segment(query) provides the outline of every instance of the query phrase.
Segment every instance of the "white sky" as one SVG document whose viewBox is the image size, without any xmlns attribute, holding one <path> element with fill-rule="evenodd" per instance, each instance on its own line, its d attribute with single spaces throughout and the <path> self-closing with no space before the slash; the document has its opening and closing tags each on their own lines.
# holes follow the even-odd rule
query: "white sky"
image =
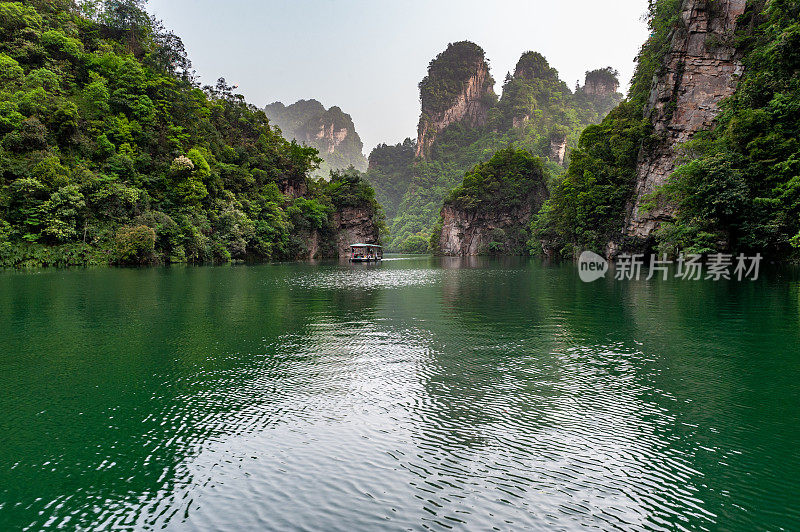
<svg viewBox="0 0 800 532">
<path fill-rule="evenodd" d="M 262 107 L 276 100 L 289 104 L 297 100 L 315 98 L 328 107 L 336 104 L 352 116 L 367 153 L 380 142 L 393 143 L 415 136 L 420 107 L 417 84 L 424 77 L 429 61 L 452 41 L 471 40 L 485 49 L 498 90 L 507 72 L 513 69 L 522 52 L 533 50 L 544 54 L 572 89 L 585 71 L 610 65 L 620 71 L 625 90 L 633 72 L 635 56 L 648 35 L 644 18 L 648 0 L 394 0 L 150 0 L 149 10 L 165 21 L 165 25 L 182 37 L 203 84 L 210 84 L 221 76 L 240 86 L 238 90 L 252 103 Z"/>
</svg>

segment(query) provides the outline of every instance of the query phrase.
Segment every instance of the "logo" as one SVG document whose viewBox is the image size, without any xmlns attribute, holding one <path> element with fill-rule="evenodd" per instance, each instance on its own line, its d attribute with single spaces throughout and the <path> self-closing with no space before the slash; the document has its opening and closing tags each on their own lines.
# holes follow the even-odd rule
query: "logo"
<svg viewBox="0 0 800 532">
<path fill-rule="evenodd" d="M 580 256 L 578 265 L 580 278 L 583 282 L 590 283 L 604 277 L 609 270 L 609 263 L 602 256 L 590 251 L 584 251 Z"/>
</svg>

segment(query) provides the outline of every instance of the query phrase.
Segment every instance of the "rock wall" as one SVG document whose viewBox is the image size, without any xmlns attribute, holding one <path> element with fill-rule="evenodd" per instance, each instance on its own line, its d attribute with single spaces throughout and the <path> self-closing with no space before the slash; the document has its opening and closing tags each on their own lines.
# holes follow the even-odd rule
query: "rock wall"
<svg viewBox="0 0 800 532">
<path fill-rule="evenodd" d="M 675 31 L 672 39 L 671 50 L 666 57 L 662 75 L 656 76 L 645 112 L 652 120 L 656 134 L 659 140 L 655 148 L 640 152 L 635 190 L 625 222 L 624 235 L 638 239 L 648 239 L 661 223 L 674 219 L 675 207 L 664 201 L 648 212 L 643 212 L 641 208 L 651 193 L 666 182 L 675 168 L 680 146 L 691 138 L 698 131 L 711 128 L 718 113 L 720 100 L 732 95 L 744 68 L 733 45 L 733 37 L 737 19 L 745 10 L 747 0 L 685 0 L 682 7 L 681 28 Z M 612 242 L 609 246 L 608 254 L 613 254 L 616 246 Z"/>
<path fill-rule="evenodd" d="M 519 228 L 528 226 L 533 212 L 533 206 L 531 205 L 505 212 L 462 211 L 446 204 L 442 210 L 443 225 L 439 243 L 441 254 L 449 256 L 474 256 L 488 253 L 490 244 L 494 239 L 494 232 L 499 229 L 506 233 L 515 231 Z M 522 244 L 516 242 L 512 244 Z"/>
<path fill-rule="evenodd" d="M 370 207 L 347 207 L 334 213 L 334 228 L 336 232 L 336 247 L 339 257 L 347 257 L 349 253 L 349 247 L 353 244 L 359 243 L 378 244 L 380 235 L 379 230 L 374 221 L 374 213 Z"/>
<path fill-rule="evenodd" d="M 325 153 L 331 154 L 336 152 L 337 147 L 348 137 L 348 132 L 347 128 L 336 128 L 335 124 L 332 122 L 320 124 L 312 139 L 310 133 L 305 140 L 307 144 L 312 144 L 312 141 Z"/>
<path fill-rule="evenodd" d="M 616 93 L 619 88 L 619 83 L 616 83 L 608 81 L 599 81 L 591 79 L 587 77 L 583 90 L 586 95 L 593 96 L 604 97 Z"/>
<path fill-rule="evenodd" d="M 518 128 L 522 127 L 527 124 L 530 120 L 530 115 L 526 114 L 521 116 L 516 116 L 512 118 L 512 128 Z"/>
<path fill-rule="evenodd" d="M 567 136 L 551 138 L 550 143 L 550 156 L 551 160 L 563 166 L 566 158 L 567 144 Z"/>
<path fill-rule="evenodd" d="M 448 126 L 457 122 L 465 122 L 472 127 L 485 126 L 490 105 L 487 101 L 486 96 L 495 92 L 486 82 L 490 75 L 487 64 L 481 59 L 475 66 L 475 72 L 463 85 L 462 89 L 452 105 L 443 112 L 433 113 L 423 107 L 422 114 L 418 128 L 418 136 L 416 156 L 424 158 L 428 155 L 437 135 Z"/>
<path fill-rule="evenodd" d="M 300 100 L 288 106 L 278 102 L 267 105 L 264 110 L 273 126 L 279 127 L 286 138 L 296 140 L 300 143 L 317 149 L 324 161 L 320 169 L 313 173 L 314 177 L 328 178 L 328 170 L 343 170 L 351 165 L 361 171 L 367 170 L 367 161 L 363 154 L 363 144 L 350 115 L 337 106 L 326 109 L 318 100 Z"/>
<path fill-rule="evenodd" d="M 306 196 L 308 192 L 308 185 L 305 176 L 300 177 L 294 176 L 287 176 L 278 180 L 277 183 L 279 189 L 283 195 L 293 199 Z"/>
</svg>

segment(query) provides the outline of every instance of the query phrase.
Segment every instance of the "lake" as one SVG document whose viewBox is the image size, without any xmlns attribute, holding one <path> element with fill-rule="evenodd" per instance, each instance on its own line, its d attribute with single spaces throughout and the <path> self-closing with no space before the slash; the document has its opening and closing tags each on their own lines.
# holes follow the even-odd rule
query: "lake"
<svg viewBox="0 0 800 532">
<path fill-rule="evenodd" d="M 30 529 L 313 530 L 497 529 L 800 530 L 800 276 L 796 270 L 768 268 L 757 282 L 579 280 L 576 266 L 523 259 L 449 259 L 396 256 L 378 265 L 304 264 L 0 272 L 0 530 Z"/>
</svg>

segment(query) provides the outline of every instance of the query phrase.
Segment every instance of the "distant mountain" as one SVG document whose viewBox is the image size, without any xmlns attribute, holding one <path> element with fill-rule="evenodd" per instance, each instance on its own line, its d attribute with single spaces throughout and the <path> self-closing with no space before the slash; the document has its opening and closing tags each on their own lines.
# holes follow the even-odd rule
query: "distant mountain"
<svg viewBox="0 0 800 532">
<path fill-rule="evenodd" d="M 278 101 L 265 107 L 265 112 L 271 123 L 279 128 L 286 138 L 294 139 L 303 144 L 317 149 L 324 162 L 315 173 L 316 177 L 328 178 L 331 170 L 341 170 L 352 166 L 361 171 L 367 171 L 367 160 L 363 153 L 363 145 L 350 115 L 345 113 L 336 105 L 327 110 L 318 100 L 300 100 L 288 106 Z"/>
<path fill-rule="evenodd" d="M 498 191 L 469 186 L 463 190 L 479 204 L 492 211 L 472 222 L 475 238 L 461 250 L 461 241 L 448 234 L 449 229 L 461 233 L 469 216 L 460 212 L 463 202 L 448 202 L 455 225 L 445 226 L 443 239 L 440 243 L 443 204 L 472 168 L 482 179 L 500 169 L 517 168 L 501 157 L 487 167 L 475 167 L 489 161 L 498 150 L 515 147 L 543 159 L 546 180 L 563 173 L 582 131 L 588 126 L 599 122 L 621 99 L 617 72 L 611 67 L 587 72 L 585 85 L 572 91 L 541 54 L 532 51 L 522 54 L 513 74 L 509 72 L 505 78 L 500 97 L 494 91 L 494 81 L 483 49 L 475 43 L 464 41 L 451 44 L 430 62 L 427 75 L 419 84 L 421 109 L 416 141 L 409 139 L 395 146 L 380 145 L 371 153 L 366 178 L 375 188 L 376 196 L 384 207 L 390 229 L 387 249 L 412 252 L 432 250 L 452 254 L 486 251 L 488 243 L 494 242 L 496 250 L 517 251 L 527 238 L 522 235 L 541 201 L 537 172 L 526 166 L 519 184 L 526 190 L 520 197 L 530 199 L 530 205 L 513 212 L 516 217 L 512 228 L 496 221 L 510 214 L 497 210 L 504 205 L 479 196 L 483 193 L 496 196 Z M 509 237 L 503 241 L 487 239 L 492 230 L 501 227 Z M 509 179 L 489 179 L 497 186 L 510 184 Z M 511 160 L 523 156 L 509 152 Z"/>
</svg>

